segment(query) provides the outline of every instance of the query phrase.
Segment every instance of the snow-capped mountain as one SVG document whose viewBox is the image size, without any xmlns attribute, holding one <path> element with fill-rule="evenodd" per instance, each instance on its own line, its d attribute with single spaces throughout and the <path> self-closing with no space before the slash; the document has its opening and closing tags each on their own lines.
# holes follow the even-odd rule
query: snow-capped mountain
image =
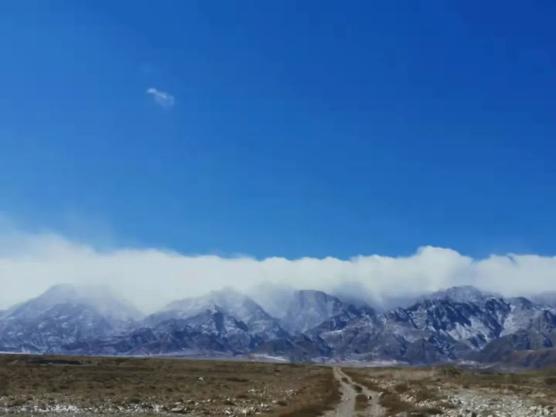
<svg viewBox="0 0 556 417">
<path fill-rule="evenodd" d="M 129 303 L 118 297 L 109 288 L 98 286 L 76 286 L 68 284 L 61 284 L 52 287 L 38 297 L 23 303 L 17 305 L 6 311 L 7 315 L 20 319 L 31 320 L 45 313 L 53 307 L 63 304 L 71 304 L 87 306 L 95 309 L 99 314 L 108 319 L 122 322 L 139 319 L 142 315 L 139 311 Z"/>
<path fill-rule="evenodd" d="M 305 333 L 316 343 L 324 345 L 331 355 L 344 357 L 357 356 L 364 352 L 368 353 L 373 350 L 371 345 L 377 340 L 377 337 L 381 335 L 382 327 L 377 315 L 374 310 L 369 307 L 358 307 L 351 305 L 345 305 L 345 307 L 337 314 L 329 318 L 315 327 Z"/>
<path fill-rule="evenodd" d="M 250 298 L 231 289 L 218 290 L 201 297 L 184 299 L 171 303 L 161 310 L 147 317 L 132 331 L 115 339 L 103 342 L 99 348 L 104 354 L 145 354 L 202 355 L 206 356 L 247 354 L 260 351 L 291 350 L 292 342 L 288 333 L 281 328 L 278 320 L 272 317 Z"/>
<path fill-rule="evenodd" d="M 282 326 L 292 333 L 303 333 L 322 323 L 326 320 L 339 315 L 347 309 L 348 305 L 344 303 L 338 298 L 325 293 L 321 291 L 309 290 L 295 291 L 289 304 L 286 309 L 286 312 L 282 320 Z"/>
<path fill-rule="evenodd" d="M 247 325 L 217 307 L 212 307 L 186 318 L 166 318 L 165 320 L 156 322 L 150 327 L 155 337 L 154 341 L 149 342 L 149 346 L 135 346 L 133 350 L 147 350 L 151 353 L 178 354 L 185 352 L 194 353 L 228 353 L 232 354 L 247 353 L 256 347 L 256 341 Z"/>
<path fill-rule="evenodd" d="M 455 287 L 420 297 L 412 305 L 379 313 L 367 305 L 354 305 L 320 291 L 305 290 L 293 292 L 279 319 L 271 315 L 250 297 L 229 289 L 213 292 L 201 297 L 182 299 L 143 319 L 135 309 L 103 289 L 85 289 L 69 286 L 56 286 L 34 299 L 5 310 L 0 317 L 0 351 L 127 355 L 179 355 L 226 356 L 262 353 L 287 357 L 296 360 L 393 360 L 411 363 L 426 363 L 467 359 L 491 362 L 511 357 L 518 351 L 555 348 L 556 344 L 556 310 L 545 303 L 540 304 L 522 297 L 508 298 L 482 292 L 472 287 Z"/>
<path fill-rule="evenodd" d="M 448 337 L 467 346 L 471 349 L 479 349 L 491 340 L 499 335 L 502 329 L 501 324 L 496 317 L 500 310 L 507 308 L 503 301 L 495 299 L 489 300 L 487 304 L 477 304 L 473 302 L 456 302 L 444 299 L 426 300 L 415 304 L 404 310 L 405 316 L 403 321 L 397 317 L 387 314 L 386 326 L 398 334 L 415 334 L 416 329 L 418 335 L 430 332 L 436 334 Z"/>
<path fill-rule="evenodd" d="M 552 292 L 548 292 L 541 294 L 537 294 L 529 298 L 531 299 L 531 300 L 537 304 L 538 304 L 550 307 L 556 308 L 556 291 L 550 291 Z"/>
<path fill-rule="evenodd" d="M 108 337 L 127 330 L 133 326 L 136 319 L 140 317 L 140 313 L 128 304 L 114 296 L 107 289 L 92 287 L 82 288 L 69 285 L 59 285 L 51 288 L 38 297 L 15 306 L 5 312 L 0 319 L 0 351 L 54 352 L 80 349 L 81 345 L 100 338 Z"/>
<path fill-rule="evenodd" d="M 480 352 L 492 350 L 491 344 L 508 344 L 511 338 L 504 342 L 499 342 L 509 335 L 514 335 L 521 331 L 525 331 L 532 335 L 540 335 L 541 327 L 544 334 L 554 334 L 556 327 L 552 321 L 553 312 L 524 298 L 515 298 L 505 299 L 497 295 L 483 293 L 471 287 L 455 287 L 448 290 L 431 294 L 408 308 L 394 310 L 384 314 L 384 327 L 387 331 L 407 343 L 419 343 L 427 348 L 429 354 L 451 360 L 469 357 L 482 358 Z M 419 357 L 410 357 L 406 354 L 401 358 L 413 362 L 419 361 Z M 428 356 L 423 352 L 422 357 Z M 543 324 L 539 325 L 539 319 Z"/>
<path fill-rule="evenodd" d="M 215 313 L 219 313 L 225 318 L 229 317 L 247 329 L 246 331 L 253 336 L 262 340 L 272 340 L 286 337 L 287 333 L 282 328 L 278 320 L 272 317 L 258 304 L 249 297 L 242 294 L 232 289 L 227 288 L 219 291 L 214 291 L 205 296 L 185 299 L 173 302 L 161 311 L 152 315 L 147 318 L 147 322 L 155 325 L 163 322 L 169 319 L 179 319 L 184 320 L 190 324 L 195 322 L 194 318 L 201 314 L 209 312 Z"/>
<path fill-rule="evenodd" d="M 462 286 L 457 286 L 437 291 L 422 296 L 416 301 L 448 301 L 458 303 L 465 303 L 482 304 L 488 299 L 498 297 L 498 295 L 482 291 L 472 286 L 466 285 Z"/>
<path fill-rule="evenodd" d="M 422 363 L 478 357 L 477 353 L 508 335 L 516 335 L 520 331 L 527 331 L 529 339 L 541 339 L 533 346 L 550 347 L 554 336 L 553 312 L 522 298 L 504 299 L 498 295 L 482 292 L 472 287 L 456 287 L 437 292 L 421 298 L 410 307 L 394 309 L 378 315 L 371 309 L 351 306 L 343 308 L 341 313 L 326 320 L 319 325 L 305 332 L 318 344 L 325 347 L 331 357 L 339 359 L 361 359 L 365 360 L 390 359 L 412 363 Z M 512 343 L 517 348 L 532 345 L 520 343 Z"/>
</svg>

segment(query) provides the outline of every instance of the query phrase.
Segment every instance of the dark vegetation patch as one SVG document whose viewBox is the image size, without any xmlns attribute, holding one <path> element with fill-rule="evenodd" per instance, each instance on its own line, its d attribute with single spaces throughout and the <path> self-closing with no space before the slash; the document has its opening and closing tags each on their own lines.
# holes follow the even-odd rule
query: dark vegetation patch
<svg viewBox="0 0 556 417">
<path fill-rule="evenodd" d="M 545 384 L 549 386 L 556 386 L 556 377 L 549 377 L 545 378 Z"/>
<path fill-rule="evenodd" d="M 355 410 L 358 411 L 363 411 L 367 409 L 368 405 L 368 398 L 366 395 L 362 394 L 358 394 L 355 399 Z"/>
<path fill-rule="evenodd" d="M 437 408 L 424 408 L 422 409 L 417 411 L 413 411 L 409 413 L 409 416 L 414 417 L 425 417 L 444 414 L 442 410 Z"/>
<path fill-rule="evenodd" d="M 383 394 L 381 398 L 381 404 L 389 413 L 393 415 L 406 412 L 413 412 L 418 411 L 412 404 L 403 400 L 402 399 L 399 394 L 389 390 L 387 391 L 383 391 Z"/>
<path fill-rule="evenodd" d="M 34 359 L 29 362 L 30 364 L 43 365 L 56 365 L 75 366 L 79 366 L 84 364 L 84 362 L 77 360 L 63 359 L 49 358 L 51 359 L 45 358 L 37 358 L 35 359 Z"/>
<path fill-rule="evenodd" d="M 408 392 L 410 389 L 408 384 L 406 383 L 399 383 L 394 386 L 394 390 L 399 394 L 402 394 Z"/>
</svg>

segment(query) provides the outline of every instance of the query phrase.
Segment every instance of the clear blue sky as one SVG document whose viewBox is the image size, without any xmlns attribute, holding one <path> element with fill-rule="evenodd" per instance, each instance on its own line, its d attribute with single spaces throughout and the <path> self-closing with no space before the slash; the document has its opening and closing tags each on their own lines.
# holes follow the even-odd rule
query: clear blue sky
<svg viewBox="0 0 556 417">
<path fill-rule="evenodd" d="M 96 241 L 106 234 L 121 244 L 164 247 L 190 253 L 250 254 L 256 256 L 346 256 L 376 253 L 402 256 L 425 244 L 449 247 L 474 256 L 510 252 L 556 254 L 556 1 L 219 1 L 1 1 L 0 6 L 1 91 L 0 96 L 0 213 L 30 230 L 51 229 L 79 239 Z M 151 87 L 175 96 L 175 105 L 160 105 L 145 91 Z"/>
</svg>

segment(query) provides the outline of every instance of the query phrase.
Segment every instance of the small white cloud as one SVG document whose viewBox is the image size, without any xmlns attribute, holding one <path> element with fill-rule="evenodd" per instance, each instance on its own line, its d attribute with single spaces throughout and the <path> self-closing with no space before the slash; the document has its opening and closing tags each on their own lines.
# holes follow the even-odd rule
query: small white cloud
<svg viewBox="0 0 556 417">
<path fill-rule="evenodd" d="M 156 103 L 162 107 L 169 108 L 174 106 L 175 102 L 175 97 L 171 94 L 167 92 L 159 90 L 153 87 L 151 87 L 146 90 L 146 94 L 150 95 Z"/>
</svg>

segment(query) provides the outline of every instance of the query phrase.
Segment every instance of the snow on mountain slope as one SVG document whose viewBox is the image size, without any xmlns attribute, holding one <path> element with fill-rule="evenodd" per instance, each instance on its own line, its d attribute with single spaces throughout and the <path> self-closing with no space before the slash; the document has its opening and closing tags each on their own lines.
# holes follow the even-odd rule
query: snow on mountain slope
<svg viewBox="0 0 556 417">
<path fill-rule="evenodd" d="M 155 323 L 172 318 L 188 319 L 206 311 L 217 310 L 245 324 L 248 328 L 250 333 L 264 338 L 270 340 L 282 337 L 287 337 L 287 333 L 282 329 L 278 320 L 272 317 L 260 306 L 249 297 L 231 289 L 226 289 L 218 291 L 214 291 L 202 297 L 192 298 L 185 299 L 173 302 L 161 311 L 152 315 L 148 318 L 148 322 Z"/>
<path fill-rule="evenodd" d="M 289 304 L 286 309 L 286 313 L 281 321 L 284 328 L 293 333 L 303 333 L 313 328 L 327 320 L 342 313 L 349 306 L 339 299 L 321 291 L 309 290 L 295 291 Z"/>
<path fill-rule="evenodd" d="M 158 349 L 165 353 L 177 353 L 181 351 L 214 352 L 235 354 L 240 353 L 247 353 L 256 347 L 257 339 L 251 334 L 247 325 L 216 307 L 207 309 L 187 318 L 171 319 L 160 322 L 153 328 L 159 344 Z M 172 340 L 172 344 L 168 345 L 168 340 Z"/>
<path fill-rule="evenodd" d="M 43 314 L 50 309 L 60 304 L 69 304 L 82 305 L 94 308 L 99 314 L 109 319 L 117 321 L 122 321 L 135 320 L 141 318 L 141 313 L 130 304 L 115 296 L 108 288 L 93 286 L 76 286 L 68 284 L 61 284 L 52 287 L 39 296 L 24 303 L 21 303 L 13 307 L 6 312 L 6 316 L 26 320 L 30 320 Z"/>
<path fill-rule="evenodd" d="M 370 351 L 369 342 L 378 340 L 383 329 L 379 320 L 374 310 L 369 307 L 356 307 L 349 304 L 338 314 L 328 319 L 306 332 L 309 337 L 316 342 L 320 342 L 324 344 L 328 350 L 336 355 L 340 355 L 346 357 L 352 354 L 357 354 Z"/>
<path fill-rule="evenodd" d="M 499 295 L 485 292 L 480 290 L 475 287 L 467 285 L 468 286 L 456 286 L 421 296 L 417 301 L 418 302 L 426 300 L 433 301 L 441 301 L 439 300 L 449 301 L 457 303 L 466 303 L 483 304 L 487 299 L 500 297 Z"/>
<path fill-rule="evenodd" d="M 133 324 L 139 313 L 125 302 L 118 299 L 107 290 L 100 288 L 82 288 L 69 285 L 59 285 L 51 288 L 38 297 L 17 305 L 6 311 L 0 320 L 0 350 L 4 350 L 40 352 L 56 352 L 70 349 L 88 341 L 101 339 L 129 329 Z"/>
<path fill-rule="evenodd" d="M 501 329 L 500 324 L 495 320 L 491 314 L 485 312 L 481 307 L 474 303 L 454 302 L 443 299 L 438 300 L 427 300 L 416 304 L 405 310 L 408 315 L 409 323 L 416 329 L 423 331 L 430 331 L 450 337 L 459 342 L 465 343 L 472 349 L 476 349 L 480 348 L 491 339 L 497 337 Z M 400 334 L 403 334 L 403 326 L 399 326 Z M 397 324 L 401 324 L 398 320 Z"/>
<path fill-rule="evenodd" d="M 250 298 L 232 289 L 226 289 L 212 292 L 202 297 L 189 298 L 173 302 L 160 311 L 149 316 L 143 321 L 142 326 L 151 329 L 157 340 L 155 350 L 159 352 L 170 353 L 179 353 L 185 350 L 189 352 L 205 352 L 210 351 L 214 353 L 245 354 L 260 349 L 264 346 L 271 346 L 273 341 L 282 341 L 286 344 L 290 343 L 290 336 L 280 325 L 279 321 L 272 317 Z M 133 346 L 134 350 L 146 348 L 143 346 Z M 125 346 L 132 345 L 126 341 Z M 149 341 L 152 347 L 154 342 Z"/>
<path fill-rule="evenodd" d="M 556 343 L 556 310 L 521 297 L 507 298 L 485 293 L 471 287 L 456 287 L 422 297 L 410 306 L 379 313 L 368 306 L 350 304 L 324 292 L 307 290 L 295 292 L 284 309 L 285 314 L 281 320 L 271 316 L 251 298 L 230 289 L 212 292 L 202 297 L 184 299 L 172 303 L 162 310 L 142 320 L 135 320 L 139 312 L 103 289 L 85 289 L 63 285 L 54 287 L 38 297 L 6 310 L 0 318 L 0 351 L 77 353 L 84 354 L 191 355 L 216 356 L 258 354 L 278 355 L 298 360 L 393 360 L 411 363 L 427 363 L 450 360 L 467 359 L 491 361 L 519 350 L 552 348 Z"/>
<path fill-rule="evenodd" d="M 546 307 L 556 308 L 556 291 L 551 291 L 540 294 L 537 294 L 529 298 L 535 303 Z"/>
<path fill-rule="evenodd" d="M 534 320 L 540 316 L 545 309 L 525 298 L 521 297 L 508 299 L 509 310 L 501 322 L 503 329 L 500 334 L 500 336 L 504 336 L 512 334 L 520 330 L 527 329 L 530 327 Z"/>
<path fill-rule="evenodd" d="M 456 287 L 451 289 L 431 294 L 408 308 L 395 310 L 385 314 L 385 328 L 391 333 L 411 343 L 436 339 L 442 346 L 433 343 L 430 347 L 456 352 L 455 357 L 463 358 L 491 346 L 505 346 L 504 349 L 518 349 L 528 344 L 518 341 L 524 339 L 512 336 L 525 331 L 528 340 L 545 340 L 539 344 L 545 347 L 552 336 L 555 327 L 552 322 L 552 313 L 524 298 L 505 299 L 492 294 L 483 293 L 471 287 Z M 543 328 L 542 332 L 537 329 Z"/>
<path fill-rule="evenodd" d="M 259 305 L 250 298 L 232 289 L 229 288 L 211 292 L 204 296 L 184 299 L 170 303 L 163 311 L 170 311 L 175 312 L 184 318 L 193 316 L 211 307 L 218 307 L 229 314 L 246 323 L 263 318 L 266 319 L 271 318 Z"/>
</svg>

